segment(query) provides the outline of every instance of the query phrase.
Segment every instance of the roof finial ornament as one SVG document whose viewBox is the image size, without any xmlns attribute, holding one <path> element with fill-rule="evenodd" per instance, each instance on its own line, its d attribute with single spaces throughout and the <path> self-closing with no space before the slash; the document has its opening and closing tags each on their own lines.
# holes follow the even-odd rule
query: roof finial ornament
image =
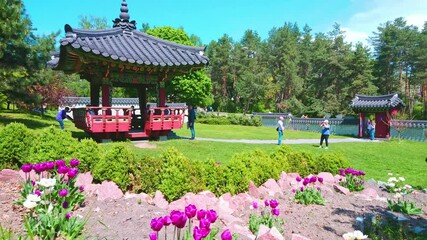
<svg viewBox="0 0 427 240">
<path fill-rule="evenodd" d="M 130 17 L 128 13 L 128 9 L 127 5 L 126 0 L 123 0 L 121 6 L 120 10 L 121 12 L 119 16 L 121 18 L 115 18 L 117 19 L 113 20 L 113 28 L 119 27 L 127 31 L 131 31 L 136 29 L 136 22 L 134 21 L 129 21 Z"/>
<path fill-rule="evenodd" d="M 123 0 L 122 4 L 120 5 L 122 5 L 120 9 L 121 13 L 120 14 L 120 19 L 125 20 L 129 20 L 130 17 L 128 13 L 128 9 L 126 1 L 127 0 Z"/>
</svg>

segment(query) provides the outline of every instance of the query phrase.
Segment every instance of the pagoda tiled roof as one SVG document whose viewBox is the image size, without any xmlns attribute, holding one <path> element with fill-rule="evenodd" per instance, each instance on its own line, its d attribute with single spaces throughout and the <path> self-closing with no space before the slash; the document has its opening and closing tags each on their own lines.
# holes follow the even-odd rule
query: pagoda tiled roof
<svg viewBox="0 0 427 240">
<path fill-rule="evenodd" d="M 62 104 L 64 106 L 85 106 L 90 105 L 90 97 L 64 97 Z M 118 106 L 129 106 L 133 105 L 135 106 L 139 106 L 139 99 L 137 98 L 112 98 L 112 105 L 113 107 Z M 185 107 L 187 103 L 166 103 L 166 106 L 173 107 Z M 157 103 L 147 103 L 147 105 L 149 105 L 153 107 L 157 107 Z M 101 100 L 103 99 L 99 98 L 99 102 L 103 101 Z"/>
<path fill-rule="evenodd" d="M 353 99 L 351 104 L 350 105 L 350 109 L 351 107 L 354 111 L 367 110 L 384 110 L 392 108 L 400 108 L 405 106 L 405 105 L 402 100 L 398 97 L 398 94 L 392 94 L 377 96 L 372 96 L 360 95 L 356 94 L 356 97 Z"/>
<path fill-rule="evenodd" d="M 119 27 L 105 30 L 90 30 L 74 29 L 66 25 L 66 37 L 60 40 L 61 48 L 69 46 L 75 49 L 80 49 L 85 52 L 124 62 L 133 63 L 149 66 L 181 66 L 204 65 L 208 63 L 208 58 L 203 55 L 204 47 L 195 47 L 178 44 L 154 37 L 142 32 L 136 30 L 128 31 Z M 55 68 L 61 64 L 61 59 L 57 60 L 54 58 L 48 64 Z"/>
<path fill-rule="evenodd" d="M 65 37 L 60 40 L 60 56 L 52 58 L 47 64 L 54 69 L 63 70 L 66 61 L 65 57 L 71 59 L 76 56 L 67 56 L 64 52 L 71 51 L 90 54 L 96 56 L 100 56 L 118 62 L 154 67 L 179 67 L 188 66 L 201 67 L 208 64 L 209 60 L 204 54 L 205 47 L 198 47 L 179 44 L 158 38 L 136 30 L 136 25 L 135 21 L 129 21 L 129 16 L 127 7 L 127 3 L 123 0 L 120 17 L 113 21 L 114 25 L 112 29 L 98 30 L 86 30 L 73 28 L 67 24 L 65 26 Z"/>
</svg>

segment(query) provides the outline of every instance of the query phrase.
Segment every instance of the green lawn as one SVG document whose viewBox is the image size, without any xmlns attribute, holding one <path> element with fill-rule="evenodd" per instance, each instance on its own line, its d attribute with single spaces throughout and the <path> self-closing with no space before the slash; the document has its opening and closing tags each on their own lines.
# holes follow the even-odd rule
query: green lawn
<svg viewBox="0 0 427 240">
<path fill-rule="evenodd" d="M 399 174 L 407 179 L 407 183 L 416 186 L 427 187 L 427 178 L 425 174 L 427 170 L 427 143 L 404 141 L 399 142 L 392 139 L 392 141 L 353 143 L 339 143 L 331 144 L 329 150 L 318 149 L 316 144 L 302 144 L 290 145 L 291 148 L 310 152 L 317 154 L 326 151 L 333 153 L 341 153 L 348 159 L 354 168 L 365 171 L 368 179 L 372 178 L 385 181 L 388 177 L 387 173 Z M 252 144 L 213 142 L 184 139 L 190 136 L 190 131 L 185 128 L 175 131 L 179 137 L 184 138 L 165 141 L 153 141 L 149 143 L 156 145 L 156 149 L 147 149 L 133 148 L 138 157 L 144 155 L 157 157 L 168 148 L 175 147 L 191 160 L 201 160 L 212 159 L 219 162 L 226 163 L 234 154 L 259 149 L 269 153 L 280 147 L 274 144 Z M 237 139 L 249 139 L 272 140 L 277 138 L 277 132 L 272 128 L 260 127 L 233 126 L 196 124 L 196 136 L 202 138 Z M 25 123 L 30 129 L 38 130 L 53 125 L 57 126 L 54 113 L 43 116 L 29 114 L 0 112 L 0 128 L 6 124 L 14 121 Z M 285 131 L 284 139 L 319 139 L 320 133 L 292 131 Z M 70 121 L 65 121 L 65 128 L 78 138 L 89 137 L 83 131 L 76 129 Z M 338 135 L 331 138 L 343 138 Z"/>
<path fill-rule="evenodd" d="M 227 139 L 242 139 L 265 140 L 270 140 L 277 139 L 277 132 L 274 128 L 268 127 L 253 127 L 249 126 L 227 125 L 214 125 L 200 124 L 196 123 L 195 125 L 196 137 L 206 138 Z M 316 139 L 320 138 L 320 128 L 319 129 L 319 133 L 285 130 L 283 139 Z M 191 137 L 190 130 L 185 128 L 174 130 L 178 136 L 187 137 Z M 331 136 L 331 138 L 346 138 L 341 136 Z"/>
</svg>

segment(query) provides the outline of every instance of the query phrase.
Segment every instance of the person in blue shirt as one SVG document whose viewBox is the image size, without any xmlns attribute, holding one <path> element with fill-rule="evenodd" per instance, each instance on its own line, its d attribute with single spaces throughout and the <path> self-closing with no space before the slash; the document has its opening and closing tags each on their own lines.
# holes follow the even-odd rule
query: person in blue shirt
<svg viewBox="0 0 427 240">
<path fill-rule="evenodd" d="M 57 113 L 56 120 L 59 122 L 61 130 L 65 129 L 64 128 L 64 123 L 63 121 L 66 117 L 67 119 L 67 112 L 71 112 L 70 111 L 69 107 L 65 107 L 65 109 L 61 110 Z"/>
<path fill-rule="evenodd" d="M 281 145 L 282 143 L 283 134 L 284 130 L 284 122 L 283 124 L 284 117 L 282 116 L 280 116 L 278 121 L 277 128 L 276 128 L 278 132 L 278 145 Z"/>
<path fill-rule="evenodd" d="M 189 107 L 188 118 L 188 128 L 190 129 L 191 133 L 191 138 L 189 139 L 193 140 L 195 139 L 195 135 L 194 124 L 196 117 L 196 113 L 194 107 L 190 105 Z"/>
<path fill-rule="evenodd" d="M 319 148 L 322 148 L 323 142 L 324 139 L 326 144 L 325 150 L 326 149 L 328 149 L 328 141 L 330 133 L 330 127 L 329 123 L 327 119 L 324 120 L 324 121 L 320 123 L 320 125 L 322 128 L 321 135 L 320 144 Z"/>
</svg>

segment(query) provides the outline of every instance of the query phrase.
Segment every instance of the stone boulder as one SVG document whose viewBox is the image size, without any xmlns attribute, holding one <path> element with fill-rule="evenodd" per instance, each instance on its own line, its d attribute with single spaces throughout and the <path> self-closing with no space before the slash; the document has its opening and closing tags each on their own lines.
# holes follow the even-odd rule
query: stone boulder
<svg viewBox="0 0 427 240">
<path fill-rule="evenodd" d="M 163 193 L 161 191 L 157 190 L 155 194 L 154 200 L 155 206 L 156 206 L 162 209 L 167 209 L 169 204 L 165 199 Z"/>
<path fill-rule="evenodd" d="M 263 240 L 284 240 L 284 238 L 277 229 L 278 228 L 272 227 L 271 229 L 264 225 L 260 225 L 256 239 Z"/>
<path fill-rule="evenodd" d="M 22 177 L 21 177 L 18 171 L 8 169 L 4 169 L 0 171 L 0 181 L 5 182 L 23 182 L 25 178 L 25 174 L 23 179 Z"/>
<path fill-rule="evenodd" d="M 327 172 L 322 172 L 318 174 L 317 177 L 319 177 L 323 178 L 323 183 L 326 184 L 332 184 L 336 183 L 335 180 L 335 178 L 331 173 Z"/>
<path fill-rule="evenodd" d="M 110 181 L 104 181 L 100 184 L 102 185 L 97 186 L 97 200 L 102 201 L 106 200 L 107 199 L 112 199 L 114 200 L 122 198 L 124 195 L 123 193 L 115 183 Z"/>
<path fill-rule="evenodd" d="M 346 188 L 339 185 L 335 185 L 337 184 L 333 185 L 333 186 L 336 191 L 345 195 L 349 195 L 350 194 L 350 190 Z"/>
<path fill-rule="evenodd" d="M 268 179 L 262 186 L 268 189 L 270 193 L 271 192 L 274 194 L 271 196 L 275 196 L 277 194 L 281 196 L 282 194 L 283 196 L 282 190 L 278 183 L 273 179 Z"/>
<path fill-rule="evenodd" d="M 78 175 L 76 179 L 75 185 L 78 186 L 83 186 L 85 187 L 91 184 L 92 184 L 93 180 L 93 176 L 92 176 L 91 172 L 85 172 L 87 173 L 82 173 L 78 174 Z"/>
</svg>

